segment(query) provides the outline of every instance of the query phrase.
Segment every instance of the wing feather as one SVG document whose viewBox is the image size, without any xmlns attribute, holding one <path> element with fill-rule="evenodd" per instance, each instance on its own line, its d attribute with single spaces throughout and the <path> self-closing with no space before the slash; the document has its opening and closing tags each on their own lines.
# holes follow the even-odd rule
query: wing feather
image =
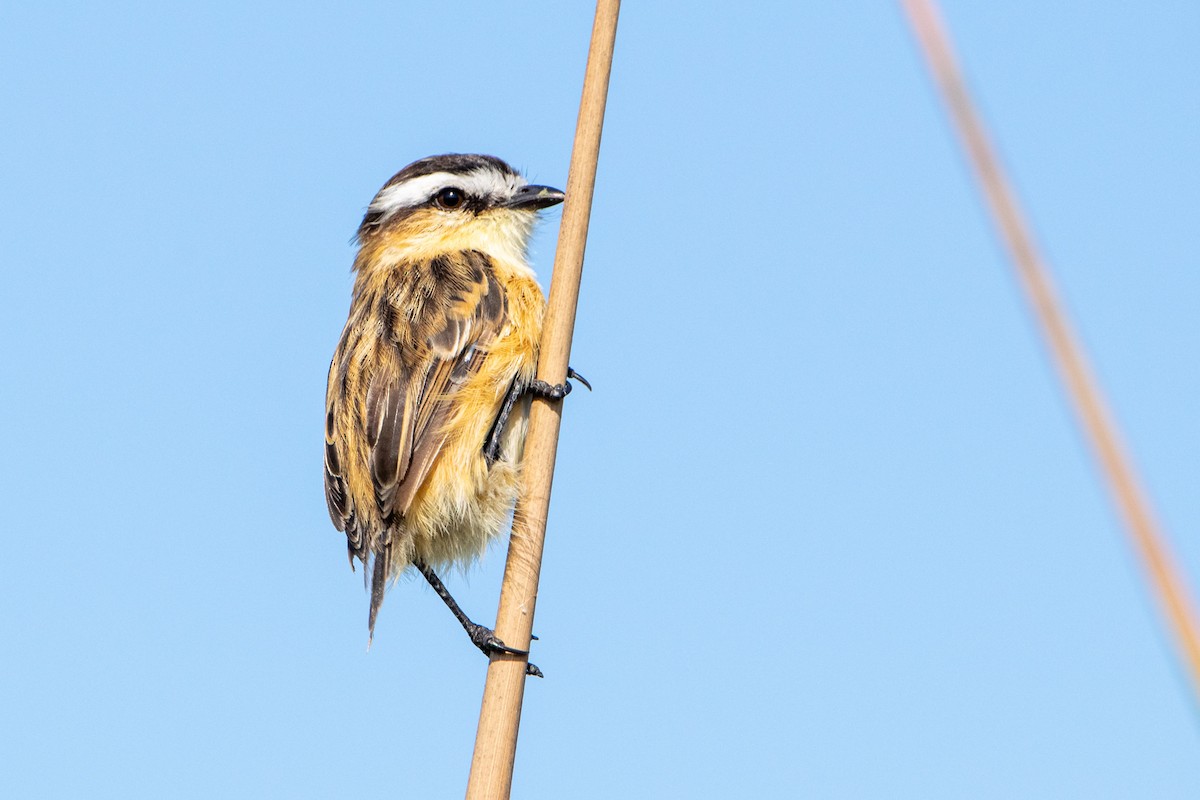
<svg viewBox="0 0 1200 800">
<path fill-rule="evenodd" d="M 349 454 L 339 450 L 346 443 L 339 433 L 337 425 L 344 401 L 346 374 L 350 357 L 348 350 L 352 337 L 352 326 L 348 324 L 341 337 L 331 365 L 327 390 L 324 465 L 324 481 L 328 512 L 335 527 L 346 534 L 349 557 L 352 569 L 356 557 L 365 562 L 369 545 L 365 533 L 360 527 L 360 517 L 356 514 L 343 470 L 343 458 Z"/>
<path fill-rule="evenodd" d="M 504 327 L 507 311 L 504 293 L 485 254 L 470 251 L 434 259 L 428 271 L 429 282 L 413 281 L 408 288 L 422 297 L 420 318 L 413 320 L 397 308 L 393 318 L 408 321 L 403 331 L 393 331 L 392 341 L 401 348 L 398 370 L 382 370 L 373 375 L 367 399 L 368 446 L 377 504 L 385 519 L 404 515 L 430 472 L 447 439 L 445 427 L 459 387 L 484 364 L 488 346 Z M 402 347 L 406 337 L 416 339 L 409 348 Z M 403 304 L 406 292 L 401 291 L 398 300 Z"/>
<path fill-rule="evenodd" d="M 330 367 L 326 407 L 324 478 L 327 505 L 333 524 L 345 533 L 352 567 L 355 557 L 365 564 L 373 553 L 379 594 L 390 563 L 391 523 L 406 514 L 447 441 L 446 425 L 454 410 L 458 391 L 485 363 L 490 346 L 507 324 L 508 307 L 505 293 L 487 256 L 474 250 L 439 257 L 396 274 L 355 296 L 350 315 Z M 351 487 L 349 475 L 370 474 L 374 508 L 358 505 L 371 502 Z M 372 609 L 377 609 L 378 598 L 373 592 Z"/>
</svg>

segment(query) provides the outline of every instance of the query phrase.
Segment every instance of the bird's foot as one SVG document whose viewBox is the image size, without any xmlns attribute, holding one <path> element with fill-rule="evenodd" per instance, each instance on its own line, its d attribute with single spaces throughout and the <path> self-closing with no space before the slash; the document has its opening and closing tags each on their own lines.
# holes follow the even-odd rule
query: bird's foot
<svg viewBox="0 0 1200 800">
<path fill-rule="evenodd" d="M 569 395 L 573 387 L 568 381 L 561 384 L 552 384 L 539 379 L 534 379 L 527 385 L 526 390 L 532 394 L 551 400 L 559 400 Z M 567 379 L 577 380 L 591 392 L 592 388 L 589 382 L 572 368 L 568 368 Z"/>
<path fill-rule="evenodd" d="M 538 379 L 533 379 L 527 386 L 527 390 L 530 394 L 550 400 L 559 400 L 568 395 L 572 391 L 571 383 L 554 384 Z"/>
<path fill-rule="evenodd" d="M 471 622 L 467 631 L 472 643 L 487 655 L 498 652 L 516 655 L 529 655 L 528 651 L 509 647 L 495 635 L 494 631 L 484 626 Z"/>
<path fill-rule="evenodd" d="M 494 653 L 505 653 L 513 655 L 528 656 L 529 651 L 509 647 L 495 635 L 494 631 L 484 626 L 471 622 L 467 632 L 473 644 L 489 657 Z M 540 669 L 532 663 L 526 663 L 526 676 L 545 677 Z"/>
</svg>

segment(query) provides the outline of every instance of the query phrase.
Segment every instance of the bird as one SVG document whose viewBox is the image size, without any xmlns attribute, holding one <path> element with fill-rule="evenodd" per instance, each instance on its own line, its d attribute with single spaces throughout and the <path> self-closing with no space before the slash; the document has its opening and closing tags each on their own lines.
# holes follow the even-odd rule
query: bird
<svg viewBox="0 0 1200 800">
<path fill-rule="evenodd" d="M 532 396 L 559 401 L 572 390 L 569 382 L 553 385 L 535 378 L 546 300 L 526 257 L 529 239 L 540 211 L 564 201 L 562 190 L 530 183 L 503 160 L 490 155 L 446 154 L 419 159 L 400 170 L 375 194 L 357 230 L 353 288 L 348 318 L 330 363 L 326 397 L 324 483 L 328 510 L 334 526 L 345 533 L 351 569 L 357 560 L 370 578 L 369 649 L 387 586 L 411 566 L 416 569 L 440 596 L 481 652 L 527 655 L 527 651 L 508 647 L 491 629 L 473 622 L 459 607 L 436 573 L 453 565 L 465 566 L 477 559 L 500 532 L 516 500 L 526 426 Z M 572 368 L 567 376 L 591 388 Z M 542 675 L 530 663 L 527 674 Z"/>
</svg>

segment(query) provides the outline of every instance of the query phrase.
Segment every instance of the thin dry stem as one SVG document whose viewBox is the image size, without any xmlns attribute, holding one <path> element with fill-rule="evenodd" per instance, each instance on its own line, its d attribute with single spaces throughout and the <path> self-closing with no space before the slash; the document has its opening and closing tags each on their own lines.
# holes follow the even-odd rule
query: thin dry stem
<svg viewBox="0 0 1200 800">
<path fill-rule="evenodd" d="M 555 385 L 563 382 L 566 377 L 582 270 L 620 0 L 598 0 L 585 77 L 545 323 L 540 348 L 538 378 Z M 562 402 L 535 399 L 532 405 L 525 448 L 522 494 L 516 511 L 495 629 L 498 636 L 511 647 L 529 649 L 560 424 Z M 509 798 L 525 680 L 526 658 L 497 654 L 489 664 L 467 794 L 468 800 L 493 800 Z"/>
<path fill-rule="evenodd" d="M 977 175 L 990 212 L 1011 255 L 1019 277 L 1083 429 L 1088 438 L 1122 516 L 1134 548 L 1141 556 L 1148 580 L 1178 644 L 1178 651 L 1191 677 L 1196 698 L 1200 701 L 1200 639 L 1189 593 L 1156 522 L 1135 471 L 1122 446 L 1120 436 L 1066 314 L 1056 297 L 1049 273 L 1037 251 L 1017 201 L 972 104 L 935 5 L 931 0 L 903 0 L 904 7 Z"/>
</svg>

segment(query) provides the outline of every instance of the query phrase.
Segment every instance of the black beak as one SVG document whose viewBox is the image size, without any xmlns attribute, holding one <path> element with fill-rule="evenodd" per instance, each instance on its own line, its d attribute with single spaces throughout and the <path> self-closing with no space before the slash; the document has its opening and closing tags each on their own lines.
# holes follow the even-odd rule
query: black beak
<svg viewBox="0 0 1200 800">
<path fill-rule="evenodd" d="M 558 189 L 541 185 L 526 185 L 517 191 L 504 205 L 509 208 L 518 209 L 543 209 L 561 203 L 565 198 L 565 193 Z"/>
</svg>

